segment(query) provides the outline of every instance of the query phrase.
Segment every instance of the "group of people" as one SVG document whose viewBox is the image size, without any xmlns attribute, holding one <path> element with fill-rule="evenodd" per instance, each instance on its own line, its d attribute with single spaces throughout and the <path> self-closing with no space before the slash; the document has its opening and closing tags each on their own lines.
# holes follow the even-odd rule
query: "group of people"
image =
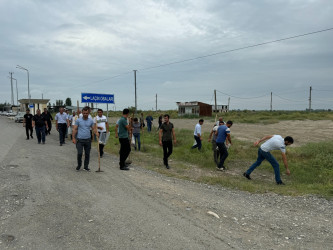
<svg viewBox="0 0 333 250">
<path fill-rule="evenodd" d="M 104 115 L 102 109 L 98 109 L 97 116 L 93 119 L 90 114 L 91 109 L 87 106 L 82 109 L 70 115 L 62 107 L 55 116 L 56 128 L 59 133 L 59 141 L 61 147 L 65 143 L 65 139 L 69 133 L 77 149 L 77 171 L 81 170 L 83 151 L 85 152 L 84 166 L 83 170 L 90 171 L 89 164 L 91 145 L 93 134 L 97 138 L 104 138 L 99 142 L 99 156 L 103 157 L 104 151 L 104 147 L 109 131 L 109 123 Z M 266 159 L 272 166 L 274 170 L 276 183 L 280 185 L 284 184 L 280 177 L 280 169 L 279 164 L 270 151 L 275 150 L 280 150 L 282 154 L 282 158 L 286 169 L 286 174 L 290 176 L 286 155 L 286 146 L 293 144 L 293 138 L 289 136 L 283 138 L 279 135 L 271 135 L 254 142 L 254 147 L 265 141 L 258 149 L 258 156 L 256 162 L 251 165 L 247 171 L 243 173 L 244 177 L 251 180 L 250 174 Z M 138 118 L 129 118 L 129 109 L 123 109 L 122 116 L 117 122 L 115 132 L 115 137 L 119 139 L 120 144 L 119 159 L 119 164 L 120 170 L 129 170 L 129 163 L 126 161 L 131 151 L 131 140 L 132 136 L 135 141 L 133 147 L 137 149 L 136 144 L 138 141 L 138 151 L 141 147 L 140 138 L 140 131 L 145 125 L 142 113 L 139 122 Z M 214 161 L 218 170 L 224 171 L 226 168 L 224 164 L 229 154 L 228 150 L 231 144 L 230 129 L 234 122 L 230 121 L 224 122 L 221 116 L 211 130 L 208 141 L 211 142 L 212 146 Z M 27 140 L 33 137 L 32 131 L 35 127 L 38 143 L 45 143 L 45 136 L 51 132 L 52 124 L 52 117 L 45 108 L 43 114 L 38 108 L 36 116 L 31 115 L 28 108 L 24 117 L 23 125 L 26 129 Z M 171 169 L 168 160 L 173 151 L 173 145 L 176 144 L 176 137 L 174 127 L 170 120 L 170 116 L 167 114 L 159 116 L 159 143 L 163 150 L 163 162 L 166 168 Z M 200 119 L 194 130 L 194 138 L 195 142 L 191 149 L 197 148 L 201 152 L 203 138 L 201 130 L 204 120 Z M 151 132 L 153 118 L 149 113 L 146 119 L 148 132 Z"/>
<path fill-rule="evenodd" d="M 272 166 L 274 170 L 275 176 L 275 180 L 278 185 L 284 185 L 281 179 L 280 174 L 280 167 L 278 162 L 275 158 L 270 152 L 274 150 L 280 150 L 282 155 L 282 159 L 286 170 L 286 174 L 290 176 L 290 172 L 286 156 L 286 146 L 292 145 L 294 141 L 292 137 L 288 136 L 284 138 L 279 135 L 268 135 L 259 140 L 254 142 L 254 146 L 258 146 L 262 141 L 267 141 L 261 145 L 258 150 L 258 156 L 256 162 L 251 165 L 247 171 L 242 174 L 249 180 L 251 180 L 250 174 L 266 159 Z M 230 128 L 234 123 L 231 121 L 224 122 L 221 116 L 214 126 L 210 133 L 208 141 L 212 143 L 212 146 L 214 161 L 217 166 L 217 169 L 223 171 L 226 169 L 224 163 L 228 156 L 229 155 L 228 150 L 232 143 L 230 133 Z M 194 135 L 195 143 L 192 147 L 192 149 L 197 148 L 200 152 L 202 145 L 202 136 L 201 127 L 205 121 L 202 119 L 200 119 L 198 124 L 196 124 L 194 131 Z"/>
<path fill-rule="evenodd" d="M 23 119 L 23 127 L 25 127 L 26 131 L 26 136 L 27 136 L 26 140 L 28 140 L 33 137 L 33 129 L 35 128 L 38 144 L 45 144 L 45 136 L 50 134 L 52 128 L 52 124 L 51 120 L 53 120 L 52 116 L 50 114 L 46 108 L 45 108 L 43 113 L 42 114 L 40 109 L 37 109 L 36 114 L 37 115 L 34 115 L 30 114 L 30 109 L 27 109 Z"/>
</svg>

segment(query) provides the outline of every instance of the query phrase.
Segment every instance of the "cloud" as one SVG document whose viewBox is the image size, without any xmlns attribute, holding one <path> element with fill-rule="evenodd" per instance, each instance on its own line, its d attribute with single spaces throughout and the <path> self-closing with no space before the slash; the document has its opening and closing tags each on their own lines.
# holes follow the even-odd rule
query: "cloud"
<svg viewBox="0 0 333 250">
<path fill-rule="evenodd" d="M 9 71 L 13 71 L 20 87 L 19 96 L 26 96 L 26 72 L 19 71 L 14 67 L 19 64 L 29 69 L 31 78 L 31 93 L 37 97 L 44 93 L 44 98 L 50 98 L 52 103 L 57 99 L 66 99 L 79 100 L 81 92 L 106 93 L 114 93 L 118 108 L 134 106 L 134 81 L 133 70 L 137 69 L 138 105 L 140 109 L 150 109 L 155 106 L 155 95 L 158 94 L 159 106 L 165 108 L 176 108 L 176 101 L 197 101 L 211 102 L 214 89 L 239 97 L 251 97 L 265 94 L 269 96 L 272 91 L 278 94 L 287 92 L 289 99 L 305 99 L 310 84 L 328 89 L 332 80 L 332 31 L 246 49 L 154 68 L 156 66 L 234 49 L 327 28 L 332 24 L 333 3 L 326 1 L 286 0 L 272 1 L 265 0 L 255 1 L 151 1 L 87 1 L 33 1 L 3 0 L 0 4 L 0 20 L 2 25 L 0 47 L 0 66 L 2 91 L 0 95 L 0 101 L 8 101 L 10 97 L 10 88 L 7 77 Z M 234 108 L 267 109 L 266 99 L 262 102 L 255 99 L 246 101 L 231 97 Z M 289 102 L 287 106 L 285 100 L 276 98 L 276 108 L 305 109 L 307 103 Z M 331 108 L 333 101 L 329 102 L 328 94 L 324 92 L 317 95 L 326 102 L 318 103 L 318 108 Z M 228 101 L 228 96 L 220 94 L 219 101 L 224 104 Z"/>
</svg>

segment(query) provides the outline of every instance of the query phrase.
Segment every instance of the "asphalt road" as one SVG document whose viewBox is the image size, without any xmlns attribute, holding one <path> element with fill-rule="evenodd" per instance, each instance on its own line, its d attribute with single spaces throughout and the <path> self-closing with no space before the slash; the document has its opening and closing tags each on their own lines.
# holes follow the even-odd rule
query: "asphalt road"
<svg viewBox="0 0 333 250">
<path fill-rule="evenodd" d="M 288 197 L 271 194 L 253 194 L 169 178 L 143 169 L 134 160 L 130 171 L 120 171 L 118 165 L 118 157 L 106 154 L 101 160 L 102 173 L 96 173 L 98 166 L 96 149 L 92 149 L 90 165 L 92 172 L 76 171 L 76 150 L 74 145 L 69 142 L 60 148 L 58 141 L 58 133 L 53 129 L 50 136 L 46 136 L 46 145 L 37 144 L 37 139 L 25 140 L 25 131 L 23 127 L 4 117 L 0 117 L 0 223 L 0 249 L 291 249 L 333 249 L 332 230 L 333 206 L 332 202 L 312 196 L 302 197 Z"/>
</svg>

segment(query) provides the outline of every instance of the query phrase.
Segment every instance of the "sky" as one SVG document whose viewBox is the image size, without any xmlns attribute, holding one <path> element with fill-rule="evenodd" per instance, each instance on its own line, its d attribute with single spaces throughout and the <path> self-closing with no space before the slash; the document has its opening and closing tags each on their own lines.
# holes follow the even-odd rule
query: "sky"
<svg viewBox="0 0 333 250">
<path fill-rule="evenodd" d="M 230 104 L 230 109 L 269 110 L 271 103 L 274 110 L 304 110 L 309 107 L 310 86 L 311 90 L 311 108 L 316 109 L 333 109 L 333 1 L 329 0 L 188 0 L 178 1 L 168 0 L 100 0 L 92 1 L 84 0 L 58 1 L 42 0 L 0 0 L 0 103 L 11 102 L 11 90 L 10 71 L 17 82 L 19 99 L 28 97 L 28 82 L 27 71 L 16 68 L 17 64 L 29 70 L 30 97 L 49 99 L 51 104 L 69 97 L 74 105 L 81 97 L 81 93 L 91 93 L 114 94 L 115 104 L 109 106 L 109 110 L 118 110 L 135 105 L 134 69 L 136 70 L 137 106 L 138 110 L 155 110 L 157 101 L 157 110 L 177 109 L 176 102 L 197 101 L 214 104 L 214 89 L 218 105 Z M 326 31 L 273 43 L 269 42 L 322 30 Z M 16 83 L 14 79 L 14 100 L 16 105 Z M 262 46 L 248 47 L 266 42 Z M 97 105 L 104 109 L 106 105 Z"/>
</svg>

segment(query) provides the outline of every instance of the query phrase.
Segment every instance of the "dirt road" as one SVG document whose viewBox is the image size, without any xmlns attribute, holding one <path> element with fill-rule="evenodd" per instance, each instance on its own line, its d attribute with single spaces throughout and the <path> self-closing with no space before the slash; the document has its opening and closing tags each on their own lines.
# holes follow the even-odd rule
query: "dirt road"
<svg viewBox="0 0 333 250">
<path fill-rule="evenodd" d="M 271 194 L 253 194 L 169 178 L 141 168 L 139 163 L 135 163 L 128 172 L 118 170 L 118 158 L 108 154 L 102 160 L 103 173 L 76 171 L 76 151 L 74 145 L 68 143 L 60 148 L 57 138 L 57 133 L 53 130 L 51 136 L 47 136 L 45 145 L 37 144 L 37 140 L 25 140 L 25 132 L 21 124 L 16 124 L 4 117 L 0 117 L 0 153 L 0 218 L 1 224 L 0 249 L 231 249 L 332 249 L 333 245 L 332 237 L 333 229 L 332 217 L 333 213 L 333 202 L 313 197 L 288 197 Z M 90 167 L 93 171 L 97 169 L 97 150 L 92 150 Z"/>
</svg>

